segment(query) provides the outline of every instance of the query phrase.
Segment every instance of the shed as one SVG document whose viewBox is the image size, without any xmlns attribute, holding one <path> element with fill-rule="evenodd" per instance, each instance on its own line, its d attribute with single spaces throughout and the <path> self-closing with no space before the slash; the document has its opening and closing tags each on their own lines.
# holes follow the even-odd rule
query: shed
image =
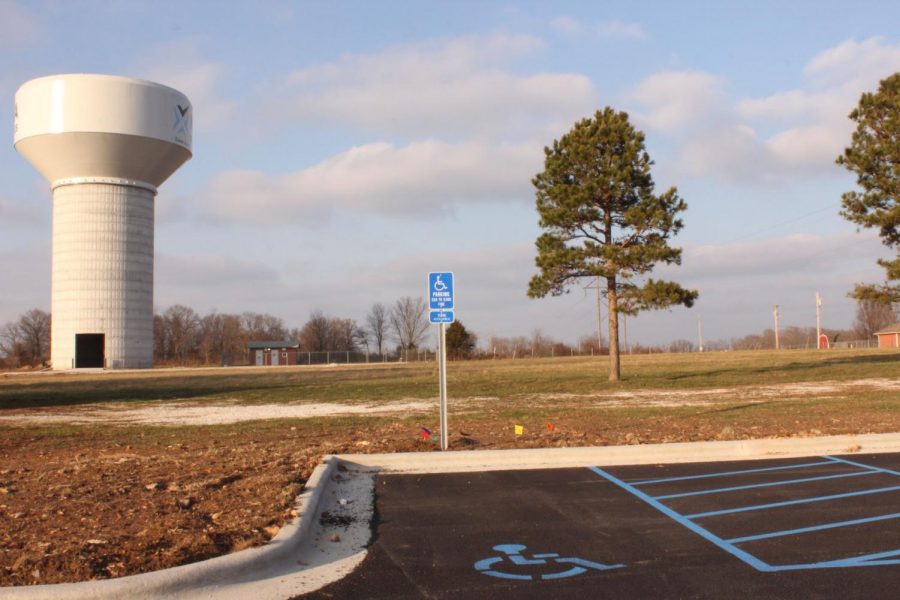
<svg viewBox="0 0 900 600">
<path fill-rule="evenodd" d="M 896 323 L 880 330 L 875 332 L 874 334 L 877 338 L 879 348 L 900 348 L 900 323 Z"/>
<path fill-rule="evenodd" d="M 250 364 L 258 366 L 275 366 L 294 365 L 298 364 L 300 350 L 300 346 L 299 342 L 290 340 L 282 341 L 252 341 L 247 343 Z"/>
</svg>

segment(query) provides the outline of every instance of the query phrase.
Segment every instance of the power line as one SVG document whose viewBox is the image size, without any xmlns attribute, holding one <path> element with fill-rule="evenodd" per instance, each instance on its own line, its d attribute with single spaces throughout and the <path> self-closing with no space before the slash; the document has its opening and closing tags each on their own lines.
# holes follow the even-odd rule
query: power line
<svg viewBox="0 0 900 600">
<path fill-rule="evenodd" d="M 768 225 L 764 228 L 742 236 L 734 238 L 728 238 L 730 243 L 736 242 L 754 238 L 769 233 L 773 229 L 800 221 L 814 215 L 839 208 L 840 205 L 829 204 L 830 205 L 778 222 Z"/>
</svg>

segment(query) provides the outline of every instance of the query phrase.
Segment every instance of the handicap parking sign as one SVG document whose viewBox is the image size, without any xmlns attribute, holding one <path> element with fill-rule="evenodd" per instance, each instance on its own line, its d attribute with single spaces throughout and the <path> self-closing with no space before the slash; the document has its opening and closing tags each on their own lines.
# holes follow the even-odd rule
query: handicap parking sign
<svg viewBox="0 0 900 600">
<path fill-rule="evenodd" d="M 454 297 L 453 272 L 429 272 L 429 306 L 432 311 L 451 311 L 454 307 Z"/>
</svg>

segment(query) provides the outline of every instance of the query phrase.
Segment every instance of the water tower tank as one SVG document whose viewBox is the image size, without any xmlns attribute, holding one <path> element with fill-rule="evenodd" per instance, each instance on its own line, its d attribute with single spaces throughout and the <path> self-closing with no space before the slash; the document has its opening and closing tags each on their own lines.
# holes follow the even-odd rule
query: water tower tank
<svg viewBox="0 0 900 600">
<path fill-rule="evenodd" d="M 158 186 L 191 157 L 192 107 L 185 95 L 169 87 L 138 79 L 103 75 L 75 74 L 44 77 L 25 82 L 16 93 L 14 146 L 51 183 L 53 202 L 51 361 L 54 369 L 93 367 L 116 368 L 151 368 L 153 353 L 154 200 Z"/>
</svg>

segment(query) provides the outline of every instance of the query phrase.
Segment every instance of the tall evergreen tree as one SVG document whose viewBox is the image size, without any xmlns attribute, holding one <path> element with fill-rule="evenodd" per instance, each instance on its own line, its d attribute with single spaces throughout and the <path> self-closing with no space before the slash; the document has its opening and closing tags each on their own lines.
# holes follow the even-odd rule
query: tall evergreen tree
<svg viewBox="0 0 900 600">
<path fill-rule="evenodd" d="M 842 216 L 862 227 L 877 229 L 884 244 L 890 248 L 900 250 L 900 73 L 896 73 L 881 81 L 877 93 L 863 93 L 857 108 L 849 116 L 857 125 L 851 144 L 836 161 L 857 175 L 857 185 L 863 190 L 846 192 L 842 197 Z M 900 285 L 891 282 L 900 282 L 900 251 L 892 260 L 878 260 L 879 264 L 887 270 L 885 285 L 858 284 L 850 295 L 860 300 L 872 300 L 885 304 L 900 302 Z"/>
<path fill-rule="evenodd" d="M 653 163 L 645 149 L 643 133 L 632 128 L 627 114 L 607 107 L 590 118 L 581 120 L 550 148 L 545 148 L 545 169 L 531 181 L 536 189 L 537 208 L 544 233 L 535 241 L 538 253 L 535 263 L 540 272 L 530 280 L 528 295 L 534 298 L 566 293 L 568 286 L 583 278 L 601 278 L 608 303 L 610 352 L 610 381 L 619 381 L 620 375 L 618 312 L 633 315 L 642 310 L 662 308 L 680 304 L 691 307 L 698 296 L 697 290 L 687 290 L 673 282 L 648 279 L 640 286 L 636 280 L 651 272 L 656 264 L 680 264 L 682 251 L 667 244 L 684 226 L 678 215 L 688 207 L 674 187 L 659 195 L 655 194 L 650 168 Z"/>
</svg>

